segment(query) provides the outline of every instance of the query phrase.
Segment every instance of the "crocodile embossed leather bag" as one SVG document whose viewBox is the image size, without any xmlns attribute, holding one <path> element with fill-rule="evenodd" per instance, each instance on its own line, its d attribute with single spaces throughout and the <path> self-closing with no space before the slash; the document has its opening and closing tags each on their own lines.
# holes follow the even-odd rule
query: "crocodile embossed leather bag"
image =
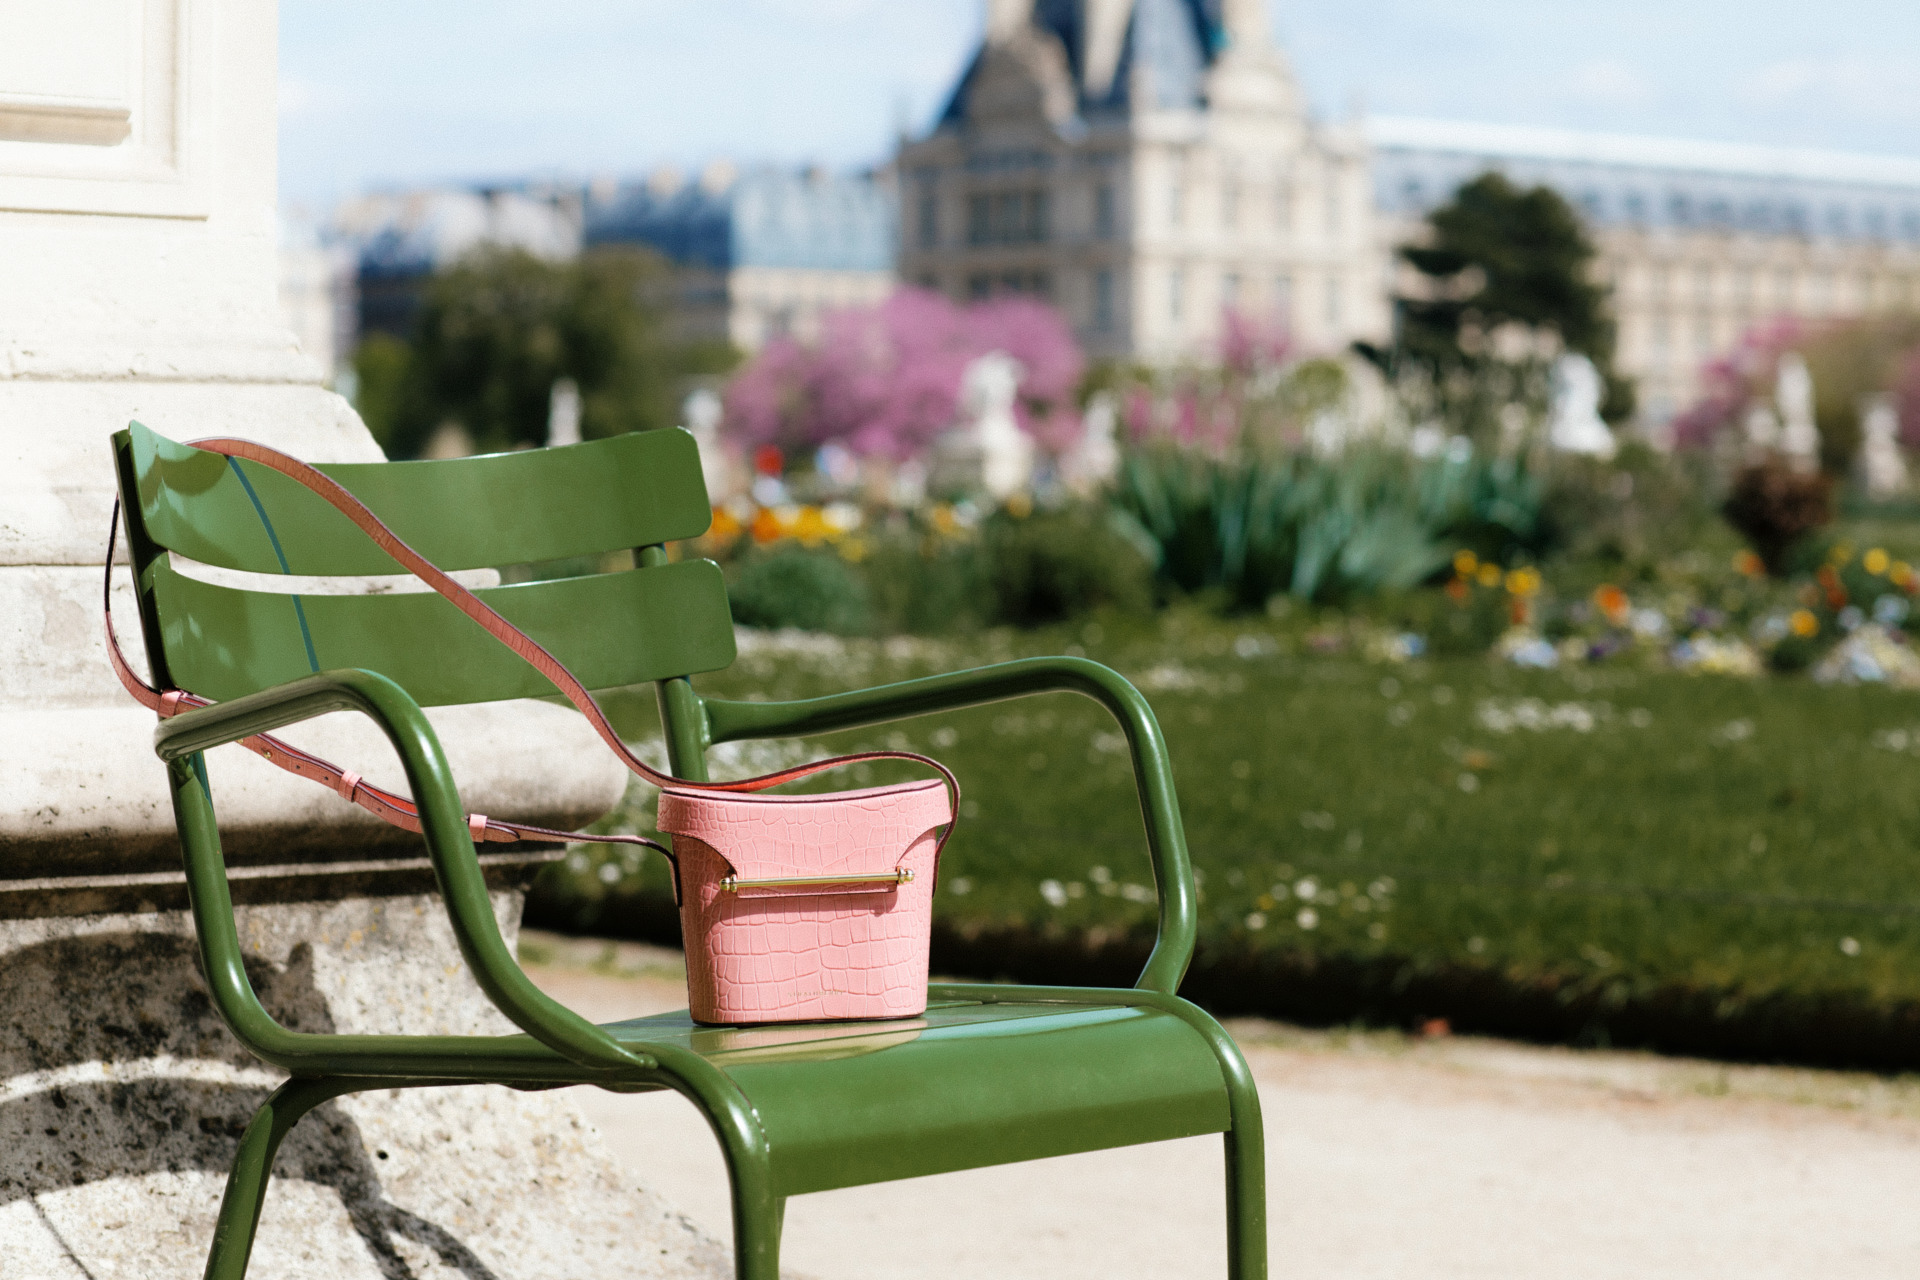
<svg viewBox="0 0 1920 1280">
<path fill-rule="evenodd" d="M 468 828 L 475 843 L 529 840 L 637 844 L 657 849 L 673 863 L 687 958 L 691 1015 L 696 1021 L 729 1024 L 914 1017 L 925 1010 L 932 897 L 939 855 L 958 818 L 958 783 L 945 765 L 906 751 L 876 751 L 820 760 L 754 778 L 719 783 L 677 779 L 645 763 L 621 740 L 583 684 L 546 649 L 409 546 L 339 483 L 297 459 L 250 440 L 215 438 L 191 442 L 194 447 L 269 467 L 299 482 L 345 515 L 388 554 L 551 681 L 631 771 L 661 789 L 656 827 L 673 838 L 674 849 L 637 834 L 579 834 L 468 814 Z M 268 734 L 240 742 L 273 764 L 324 785 L 393 825 L 420 832 L 421 820 L 413 802 Z M 778 785 L 856 763 L 893 759 L 925 765 L 941 775 L 935 780 L 845 792 L 783 796 L 757 794 Z M 165 718 L 209 701 L 188 691 L 153 689 L 129 667 L 112 632 L 110 538 L 106 630 L 113 667 L 130 694 Z"/>
<path fill-rule="evenodd" d="M 723 795 L 669 788 L 660 796 L 657 827 L 674 838 L 692 1017 L 699 1021 L 727 1024 L 918 1016 L 926 1007 L 929 935 L 940 827 L 951 821 L 946 788 L 938 780 L 822 795 Z"/>
</svg>

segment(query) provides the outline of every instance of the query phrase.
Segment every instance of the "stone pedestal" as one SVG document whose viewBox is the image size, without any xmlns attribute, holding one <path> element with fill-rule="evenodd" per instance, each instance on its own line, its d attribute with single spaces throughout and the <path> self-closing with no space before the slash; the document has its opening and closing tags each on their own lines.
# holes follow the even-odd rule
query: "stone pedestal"
<svg viewBox="0 0 1920 1280">
<path fill-rule="evenodd" d="M 153 717 L 128 699 L 108 671 L 100 628 L 100 568 L 114 488 L 108 436 L 134 417 L 179 440 L 221 433 L 261 439 L 314 461 L 378 460 L 378 446 L 277 319 L 274 193 L 276 8 L 271 0 L 91 0 L 11 8 L 0 43 L 0 885 L 0 1275 L 15 1278 L 197 1275 L 237 1134 L 278 1074 L 247 1058 L 212 1014 L 195 969 L 164 771 L 151 752 Z M 718 1274 L 720 1251 L 613 1169 L 565 1096 L 470 1087 L 344 1099 L 314 1113 L 288 1142 L 267 1207 L 255 1275 L 531 1277 Z M 270 1007 L 298 1027 L 377 1032 L 506 1030 L 467 975 L 444 921 L 417 838 L 386 828 L 331 795 L 229 746 L 208 759 L 255 977 Z M 618 801 L 624 774 L 575 714 L 549 706 L 511 704 L 434 712 L 468 809 L 561 825 L 586 822 Z M 391 751 L 366 721 L 335 715 L 286 735 L 391 786 L 399 779 Z M 521 887 L 552 851 L 493 846 L 487 858 L 503 921 L 516 921 Z"/>
</svg>

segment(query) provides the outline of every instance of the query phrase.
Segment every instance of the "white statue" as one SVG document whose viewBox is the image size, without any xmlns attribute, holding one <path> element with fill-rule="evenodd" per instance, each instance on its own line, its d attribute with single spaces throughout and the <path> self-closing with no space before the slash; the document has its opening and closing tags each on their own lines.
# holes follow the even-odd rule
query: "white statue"
<svg viewBox="0 0 1920 1280">
<path fill-rule="evenodd" d="M 1887 497 L 1904 491 L 1908 484 L 1907 467 L 1897 441 L 1899 419 L 1893 396 L 1880 393 L 1861 398 L 1860 406 L 1862 441 L 1856 463 L 1859 485 L 1870 498 Z"/>
<path fill-rule="evenodd" d="M 1780 449 L 1798 471 L 1810 472 L 1818 468 L 1820 438 L 1814 417 L 1814 392 L 1812 379 L 1803 358 L 1797 353 L 1789 352 L 1781 358 L 1777 379 L 1775 399 L 1781 423 Z"/>
<path fill-rule="evenodd" d="M 1111 392 L 1101 391 L 1091 397 L 1084 414 L 1081 438 L 1062 460 L 1061 468 L 1063 480 L 1071 490 L 1084 496 L 1096 493 L 1107 485 L 1119 471 L 1120 453 L 1116 440 L 1117 405 Z"/>
<path fill-rule="evenodd" d="M 551 386 L 546 446 L 553 447 L 581 443 L 581 397 L 577 384 L 571 378 L 559 378 Z"/>
<path fill-rule="evenodd" d="M 1764 404 L 1756 403 L 1749 407 L 1742 425 L 1747 450 L 1752 460 L 1757 460 L 1779 447 L 1780 427 L 1778 418 L 1771 408 Z"/>
<path fill-rule="evenodd" d="M 983 492 L 998 503 L 1028 489 L 1034 470 L 1034 443 L 1017 422 L 1013 408 L 1023 367 L 1003 352 L 990 352 L 970 362 L 963 376 L 959 405 L 963 424 L 948 432 L 941 440 L 931 482 L 935 490 Z"/>
<path fill-rule="evenodd" d="M 716 506 L 722 505 L 745 490 L 747 482 L 737 461 L 722 440 L 720 430 L 724 411 L 721 399 L 712 389 L 700 388 L 690 393 L 683 402 L 682 415 L 686 428 L 694 436 L 710 500 Z"/>
<path fill-rule="evenodd" d="M 1601 376 L 1593 363 L 1585 354 L 1568 352 L 1557 358 L 1552 368 L 1552 397 L 1548 435 L 1549 445 L 1557 451 L 1611 459 L 1616 451 L 1615 439 L 1599 413 L 1603 389 Z"/>
</svg>

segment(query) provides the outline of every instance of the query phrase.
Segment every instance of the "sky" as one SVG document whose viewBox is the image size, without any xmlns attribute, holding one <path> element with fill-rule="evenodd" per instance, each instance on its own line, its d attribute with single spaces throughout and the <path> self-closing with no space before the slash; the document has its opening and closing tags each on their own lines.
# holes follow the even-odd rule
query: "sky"
<svg viewBox="0 0 1920 1280">
<path fill-rule="evenodd" d="M 883 160 L 901 130 L 926 128 L 978 40 L 983 0 L 335 0 L 281 0 L 280 183 L 284 203 L 313 215 L 364 189 L 537 176 L 634 176 L 666 163 L 691 169 L 711 159 L 859 167 Z M 1273 0 L 1276 31 L 1314 110 L 1329 117 L 1365 112 L 1920 156 L 1920 4 L 1910 0 L 1605 0 Z"/>
</svg>

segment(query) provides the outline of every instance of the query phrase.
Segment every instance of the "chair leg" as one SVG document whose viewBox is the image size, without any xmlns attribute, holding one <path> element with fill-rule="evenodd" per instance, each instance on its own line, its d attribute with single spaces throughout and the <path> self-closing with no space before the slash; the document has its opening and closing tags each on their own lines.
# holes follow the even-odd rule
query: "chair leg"
<svg viewBox="0 0 1920 1280">
<path fill-rule="evenodd" d="M 277 1149 L 296 1123 L 312 1108 L 358 1086 L 356 1081 L 321 1079 L 293 1079 L 282 1085 L 262 1104 L 244 1132 L 226 1186 L 205 1274 L 206 1280 L 244 1280 Z"/>
<path fill-rule="evenodd" d="M 1228 1081 L 1232 1128 L 1223 1135 L 1226 1178 L 1229 1280 L 1266 1280 L 1268 1273 L 1264 1137 L 1258 1099 L 1250 1077 Z"/>
<path fill-rule="evenodd" d="M 787 1198 L 773 1194 L 763 1166 L 743 1168 L 730 1158 L 730 1165 L 736 1280 L 778 1280 L 780 1246 Z"/>
</svg>

